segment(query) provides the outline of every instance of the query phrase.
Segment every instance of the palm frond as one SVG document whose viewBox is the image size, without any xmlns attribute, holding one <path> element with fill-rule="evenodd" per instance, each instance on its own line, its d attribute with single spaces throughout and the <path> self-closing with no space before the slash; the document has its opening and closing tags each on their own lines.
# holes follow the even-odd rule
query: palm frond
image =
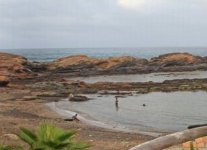
<svg viewBox="0 0 207 150">
<path fill-rule="evenodd" d="M 87 149 L 91 147 L 91 145 L 84 143 L 79 143 L 81 142 L 77 143 L 74 143 L 71 145 L 70 146 L 67 150 L 82 150 Z"/>
<path fill-rule="evenodd" d="M 64 141 L 69 140 L 77 133 L 74 131 L 69 131 L 67 132 L 62 134 L 58 137 L 57 138 L 56 140 L 60 141 Z"/>
<path fill-rule="evenodd" d="M 30 145 L 31 146 L 33 146 L 31 145 L 37 141 L 37 136 L 34 134 L 29 130 L 25 128 L 20 128 L 21 131 L 19 135 L 18 135 L 20 139 L 24 141 Z"/>
<path fill-rule="evenodd" d="M 32 150 L 81 150 L 86 149 L 90 147 L 90 145 L 83 143 L 74 142 L 73 139 L 76 132 L 74 131 L 66 131 L 53 125 L 53 124 L 44 123 L 40 125 L 36 131 L 36 134 L 31 132 L 30 130 L 23 128 L 21 128 L 21 132 L 19 135 L 20 138 L 24 141 L 30 145 Z"/>
</svg>

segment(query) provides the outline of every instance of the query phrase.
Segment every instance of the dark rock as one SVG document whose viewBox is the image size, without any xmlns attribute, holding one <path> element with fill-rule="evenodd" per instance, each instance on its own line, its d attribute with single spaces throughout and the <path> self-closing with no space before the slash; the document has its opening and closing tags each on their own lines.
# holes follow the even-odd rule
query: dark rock
<svg viewBox="0 0 207 150">
<path fill-rule="evenodd" d="M 71 97 L 70 96 L 69 101 L 74 101 L 78 102 L 85 101 L 89 100 L 89 98 L 85 96 L 73 96 L 75 97 Z"/>
<path fill-rule="evenodd" d="M 96 89 L 91 89 L 87 88 L 83 88 L 79 90 L 80 93 L 85 94 L 95 94 L 99 91 Z"/>
</svg>

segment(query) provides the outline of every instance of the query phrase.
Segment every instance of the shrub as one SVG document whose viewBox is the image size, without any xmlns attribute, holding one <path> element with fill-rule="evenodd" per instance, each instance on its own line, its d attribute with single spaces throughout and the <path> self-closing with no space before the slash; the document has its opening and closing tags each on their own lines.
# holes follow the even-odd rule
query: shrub
<svg viewBox="0 0 207 150">
<path fill-rule="evenodd" d="M 30 145 L 31 150 L 82 150 L 86 149 L 90 147 L 89 145 L 84 143 L 76 142 L 73 140 L 75 133 L 74 131 L 64 131 L 63 129 L 53 126 L 55 125 L 45 123 L 41 125 L 40 125 L 36 131 L 35 133 L 25 128 L 21 128 L 21 131 L 19 135 L 18 135 L 22 140 Z"/>
</svg>

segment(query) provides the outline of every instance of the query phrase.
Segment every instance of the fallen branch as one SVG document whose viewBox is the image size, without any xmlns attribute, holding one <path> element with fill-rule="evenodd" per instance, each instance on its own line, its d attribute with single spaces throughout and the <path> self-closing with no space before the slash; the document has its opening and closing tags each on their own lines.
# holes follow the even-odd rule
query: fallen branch
<svg viewBox="0 0 207 150">
<path fill-rule="evenodd" d="M 162 150 L 166 148 L 168 148 L 172 146 L 177 145 L 190 141 L 194 140 L 201 137 L 207 136 L 207 126 L 203 127 L 201 127 L 188 130 L 187 130 L 180 132 L 175 133 L 161 137 L 158 138 L 148 142 L 142 144 L 134 147 L 129 150 Z"/>
<path fill-rule="evenodd" d="M 188 126 L 188 129 L 191 129 L 200 127 L 207 126 L 207 124 L 201 124 L 197 125 L 194 125 Z"/>
</svg>

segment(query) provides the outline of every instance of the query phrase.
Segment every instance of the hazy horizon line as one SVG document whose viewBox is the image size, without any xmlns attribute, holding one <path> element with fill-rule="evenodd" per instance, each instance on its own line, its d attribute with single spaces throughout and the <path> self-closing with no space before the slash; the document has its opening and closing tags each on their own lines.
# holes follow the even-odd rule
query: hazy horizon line
<svg viewBox="0 0 207 150">
<path fill-rule="evenodd" d="M 139 46 L 133 47 L 120 47 L 116 46 L 118 47 L 61 47 L 63 48 L 59 47 L 47 47 L 31 48 L 33 47 L 29 48 L 30 47 L 26 48 L 0 48 L 0 50 L 19 50 L 23 49 L 21 50 L 32 49 L 103 49 L 101 48 L 110 49 L 114 49 L 112 48 L 116 49 L 123 48 L 121 49 L 126 48 L 132 48 L 130 49 L 137 48 L 207 48 L 207 46 L 143 46 L 137 47 Z"/>
</svg>

